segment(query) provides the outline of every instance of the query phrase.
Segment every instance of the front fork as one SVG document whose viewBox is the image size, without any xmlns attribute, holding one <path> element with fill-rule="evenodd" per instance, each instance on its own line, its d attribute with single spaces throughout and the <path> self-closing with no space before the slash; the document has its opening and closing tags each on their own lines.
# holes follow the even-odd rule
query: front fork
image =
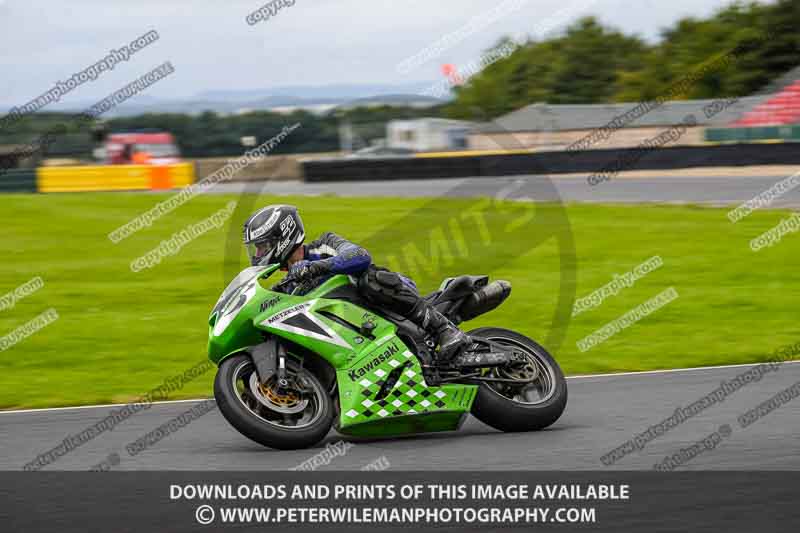
<svg viewBox="0 0 800 533">
<path fill-rule="evenodd" d="M 288 381 L 286 375 L 286 361 L 287 353 L 285 348 L 275 337 L 270 337 L 264 343 L 254 346 L 250 350 L 250 354 L 255 366 L 259 381 L 264 386 L 274 375 L 277 378 L 278 392 L 283 393 L 288 385 Z"/>
<path fill-rule="evenodd" d="M 286 348 L 280 343 L 278 343 L 277 356 L 277 369 L 278 391 L 279 395 L 285 393 L 289 383 L 286 377 Z"/>
</svg>

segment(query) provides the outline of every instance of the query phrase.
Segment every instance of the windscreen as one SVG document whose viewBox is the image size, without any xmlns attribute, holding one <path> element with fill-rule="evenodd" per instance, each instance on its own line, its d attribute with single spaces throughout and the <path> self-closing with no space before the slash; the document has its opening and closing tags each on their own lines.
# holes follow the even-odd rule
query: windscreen
<svg viewBox="0 0 800 533">
<path fill-rule="evenodd" d="M 238 274 L 229 284 L 225 289 L 215 305 L 211 313 L 212 315 L 224 307 L 231 297 L 237 294 L 240 289 L 249 282 L 269 270 L 273 271 L 280 267 L 277 265 L 267 265 L 269 266 L 248 267 Z"/>
</svg>

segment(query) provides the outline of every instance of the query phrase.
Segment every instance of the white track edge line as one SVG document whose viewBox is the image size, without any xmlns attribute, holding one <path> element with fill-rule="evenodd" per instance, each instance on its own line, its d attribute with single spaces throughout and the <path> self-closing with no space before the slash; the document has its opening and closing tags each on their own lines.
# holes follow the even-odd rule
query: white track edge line
<svg viewBox="0 0 800 533">
<path fill-rule="evenodd" d="M 116 408 L 127 405 L 133 404 L 134 402 L 129 403 L 113 404 L 85 405 L 86 406 L 73 406 L 49 408 L 37 408 L 17 410 L 0 410 L 0 415 L 7 414 L 34 413 L 39 413 L 55 411 L 76 410 L 111 408 Z M 197 402 L 213 398 L 196 398 L 194 399 L 171 400 L 151 402 L 150 405 L 160 405 L 184 403 L 193 402 Z"/>
<path fill-rule="evenodd" d="M 598 374 L 579 375 L 573 376 L 566 376 L 566 379 L 585 379 L 602 377 L 632 376 L 671 373 L 675 373 L 697 371 L 750 367 L 757 366 L 763 364 L 775 363 L 782 364 L 791 364 L 800 363 L 800 360 L 790 360 L 792 361 L 774 362 L 762 362 L 728 365 L 683 368 L 654 370 Z"/>
<path fill-rule="evenodd" d="M 757 366 L 761 364 L 766 364 L 769 362 L 758 362 L 756 363 L 747 363 L 743 364 L 685 368 L 627 372 L 566 376 L 567 380 L 576 379 L 605 378 L 609 377 L 632 376 L 687 372 L 747 367 Z M 118 407 L 129 404 L 102 404 L 100 405 L 94 405 L 48 408 L 40 408 L 17 410 L 0 410 L 0 415 L 9 414 L 38 413 L 72 410 L 97 409 Z M 150 405 L 163 405 L 180 403 L 197 402 L 213 398 L 197 398 L 193 399 L 173 400 L 153 402 Z M 793 364 L 800 363 L 800 360 L 780 362 L 780 364 Z"/>
</svg>

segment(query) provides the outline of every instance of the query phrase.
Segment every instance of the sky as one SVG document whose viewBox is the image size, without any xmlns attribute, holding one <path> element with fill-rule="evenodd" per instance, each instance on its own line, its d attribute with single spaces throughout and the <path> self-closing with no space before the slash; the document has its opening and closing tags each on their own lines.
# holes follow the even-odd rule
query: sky
<svg viewBox="0 0 800 533">
<path fill-rule="evenodd" d="M 168 60 L 176 71 L 147 90 L 149 95 L 160 98 L 184 98 L 212 90 L 250 90 L 293 85 L 365 84 L 400 84 L 441 79 L 442 63 L 459 65 L 473 60 L 504 35 L 533 34 L 544 31 L 557 32 L 580 16 L 592 14 L 608 25 L 655 42 L 661 30 L 684 16 L 705 17 L 732 2 L 723 0 L 431 0 L 274 0 L 281 7 L 265 20 L 250 25 L 245 18 L 267 3 L 260 0 L 0 0 L 0 105 L 21 105 L 105 57 L 111 49 L 117 49 L 150 30 L 158 31 L 159 40 L 94 79 L 77 87 L 62 99 L 62 104 L 102 98 Z M 446 35 L 453 36 L 443 49 L 425 62 L 412 61 L 412 68 L 398 68 Z"/>
</svg>

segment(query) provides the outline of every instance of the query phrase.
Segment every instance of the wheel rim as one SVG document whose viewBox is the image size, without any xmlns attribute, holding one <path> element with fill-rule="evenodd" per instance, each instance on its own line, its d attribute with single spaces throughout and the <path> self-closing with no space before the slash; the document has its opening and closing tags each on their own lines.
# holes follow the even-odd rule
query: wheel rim
<svg viewBox="0 0 800 533">
<path fill-rule="evenodd" d="M 274 375 L 266 384 L 260 384 L 255 369 L 251 361 L 242 361 L 234 370 L 231 384 L 235 395 L 242 406 L 254 416 L 267 424 L 284 429 L 296 430 L 305 428 L 315 423 L 323 414 L 323 398 L 324 392 L 316 379 L 310 379 L 305 372 L 294 373 L 287 370 L 288 391 L 280 392 L 276 390 L 277 379 Z M 297 388 L 301 385 L 309 392 L 303 392 Z"/>
<path fill-rule="evenodd" d="M 490 377 L 502 378 L 529 379 L 535 378 L 531 383 L 522 385 L 513 385 L 502 383 L 495 383 L 487 382 L 489 390 L 512 402 L 527 406 L 545 403 L 555 394 L 556 384 L 556 374 L 550 363 L 536 349 L 511 338 L 499 336 L 485 337 L 490 341 L 514 348 L 525 353 L 528 362 L 525 366 L 518 370 L 509 371 L 501 368 L 492 369 L 489 374 Z"/>
</svg>

